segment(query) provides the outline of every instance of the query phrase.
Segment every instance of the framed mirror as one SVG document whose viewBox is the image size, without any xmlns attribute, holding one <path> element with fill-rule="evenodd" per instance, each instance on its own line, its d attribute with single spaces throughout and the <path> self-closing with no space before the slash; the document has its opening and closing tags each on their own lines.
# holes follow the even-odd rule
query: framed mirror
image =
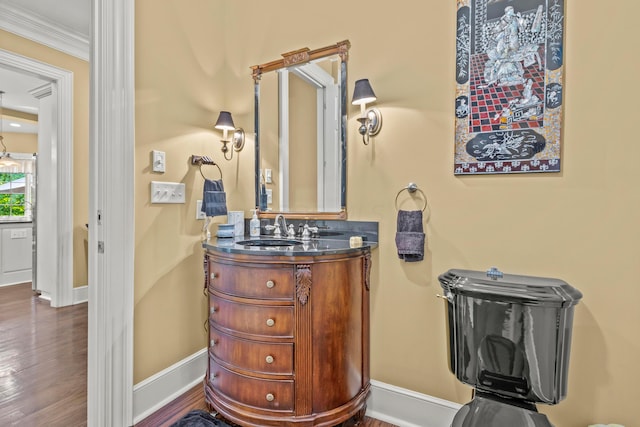
<svg viewBox="0 0 640 427">
<path fill-rule="evenodd" d="M 251 67 L 254 81 L 255 167 L 255 195 L 256 207 L 261 217 L 270 217 L 280 213 L 292 218 L 331 219 L 346 219 L 346 181 L 347 65 L 350 42 L 346 40 L 336 44 L 313 50 L 305 48 L 283 54 L 281 59 Z"/>
</svg>

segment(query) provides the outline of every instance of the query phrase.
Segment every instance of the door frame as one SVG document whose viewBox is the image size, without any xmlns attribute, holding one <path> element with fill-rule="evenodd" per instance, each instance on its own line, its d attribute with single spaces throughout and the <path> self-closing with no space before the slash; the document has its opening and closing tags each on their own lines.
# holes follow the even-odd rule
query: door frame
<svg viewBox="0 0 640 427">
<path fill-rule="evenodd" d="M 88 253 L 89 257 L 88 364 L 88 392 L 87 397 L 88 425 L 94 427 L 129 426 L 133 425 L 133 375 L 134 233 L 134 181 L 135 177 L 134 104 L 134 18 L 135 2 L 130 0 L 92 0 L 91 66 L 89 184 L 89 234 Z"/>
<path fill-rule="evenodd" d="M 27 73 L 48 81 L 56 86 L 53 119 L 56 128 L 51 143 L 51 150 L 47 153 L 40 153 L 39 160 L 41 164 L 48 163 L 49 176 L 39 176 L 38 181 L 56 196 L 41 206 L 36 207 L 39 211 L 41 221 L 46 211 L 47 226 L 38 227 L 38 242 L 37 251 L 42 265 L 38 266 L 38 271 L 47 271 L 56 280 L 51 295 L 51 307 L 70 306 L 73 302 L 73 72 L 30 58 L 0 48 L 0 65 L 18 72 Z"/>
</svg>

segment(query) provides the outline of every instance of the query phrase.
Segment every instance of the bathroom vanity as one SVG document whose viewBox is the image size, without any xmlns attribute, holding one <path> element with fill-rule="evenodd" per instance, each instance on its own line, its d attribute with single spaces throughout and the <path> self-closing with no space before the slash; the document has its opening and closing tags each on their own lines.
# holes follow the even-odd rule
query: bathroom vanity
<svg viewBox="0 0 640 427">
<path fill-rule="evenodd" d="M 346 41 L 312 50 L 307 47 L 283 54 L 280 59 L 251 67 L 255 99 L 255 182 L 257 215 L 262 222 L 274 218 L 274 224 L 261 225 L 261 238 L 242 241 L 242 238 L 214 239 L 204 242 L 205 289 L 208 296 L 208 366 L 204 384 L 206 402 L 226 419 L 244 427 L 285 426 L 336 426 L 352 418 L 363 419 L 370 390 L 369 337 L 369 305 L 371 250 L 378 245 L 378 223 L 347 220 L 346 187 L 347 60 L 350 43 Z M 278 177 L 278 188 L 271 187 L 273 206 L 260 208 L 260 193 L 263 187 L 272 183 L 267 174 Z M 301 228 L 298 241 L 279 236 L 293 236 Z M 289 229 L 285 223 L 292 219 L 299 222 Z M 261 138 L 276 133 L 278 138 Z M 295 120 L 288 114 L 296 111 Z M 276 226 L 280 218 L 283 227 Z"/>
<path fill-rule="evenodd" d="M 242 244 L 236 239 L 214 239 L 204 243 L 205 285 L 209 300 L 209 337 L 208 368 L 204 382 L 206 402 L 228 420 L 243 426 L 335 426 L 352 417 L 363 418 L 370 388 L 369 359 L 369 283 L 372 243 L 352 248 L 347 240 L 315 239 L 311 242 L 278 245 L 271 240 L 267 246 Z"/>
</svg>

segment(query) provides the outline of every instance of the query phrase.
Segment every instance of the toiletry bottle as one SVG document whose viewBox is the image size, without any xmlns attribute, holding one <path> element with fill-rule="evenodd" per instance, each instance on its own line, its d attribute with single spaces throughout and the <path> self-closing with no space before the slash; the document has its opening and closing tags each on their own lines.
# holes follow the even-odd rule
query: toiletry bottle
<svg viewBox="0 0 640 427">
<path fill-rule="evenodd" d="M 249 227 L 250 231 L 250 237 L 259 237 L 260 235 L 260 221 L 257 216 L 257 211 L 253 209 L 253 215 L 250 221 Z"/>
<path fill-rule="evenodd" d="M 264 183 L 261 184 L 260 197 L 259 199 L 260 203 L 260 210 L 262 211 L 266 211 L 267 209 L 267 198 L 266 187 Z"/>
</svg>

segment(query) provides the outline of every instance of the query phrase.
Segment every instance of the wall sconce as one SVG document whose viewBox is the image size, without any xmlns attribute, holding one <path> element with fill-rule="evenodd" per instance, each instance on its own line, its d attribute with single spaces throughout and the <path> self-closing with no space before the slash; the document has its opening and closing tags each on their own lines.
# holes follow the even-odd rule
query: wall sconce
<svg viewBox="0 0 640 427">
<path fill-rule="evenodd" d="M 223 137 L 221 141 L 223 145 L 221 149 L 226 160 L 231 160 L 233 157 L 233 151 L 239 152 L 243 149 L 245 141 L 245 131 L 241 128 L 236 128 L 235 126 L 230 112 L 226 111 L 221 111 L 213 128 L 219 129 L 223 131 Z M 230 139 L 228 133 L 231 130 L 233 133 Z M 231 143 L 233 149 L 232 150 L 226 145 Z M 227 155 L 228 152 L 232 153 L 228 158 Z"/>
<path fill-rule="evenodd" d="M 363 143 L 368 146 L 369 142 L 369 138 L 372 136 L 376 136 L 380 131 L 382 124 L 382 116 L 380 111 L 376 108 L 366 109 L 366 104 L 375 101 L 377 98 L 370 84 L 368 79 L 361 79 L 356 81 L 352 101 L 352 105 L 360 105 L 361 109 L 360 117 L 357 119 L 361 124 L 358 130 L 363 137 Z"/>
</svg>

